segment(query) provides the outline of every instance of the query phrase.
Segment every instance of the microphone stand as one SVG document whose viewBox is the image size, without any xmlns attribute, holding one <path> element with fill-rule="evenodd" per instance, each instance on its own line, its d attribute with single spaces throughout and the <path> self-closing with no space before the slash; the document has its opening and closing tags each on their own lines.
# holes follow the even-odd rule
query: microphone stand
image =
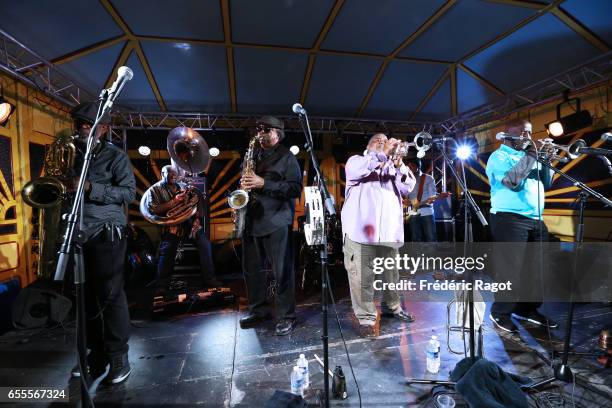
<svg viewBox="0 0 612 408">
<path fill-rule="evenodd" d="M 324 227 L 322 232 L 323 242 L 320 247 L 321 279 L 321 305 L 323 325 L 321 338 L 323 343 L 324 400 L 326 408 L 329 407 L 329 378 L 327 374 L 329 371 L 329 362 L 328 321 L 328 302 L 329 294 L 328 279 L 327 260 L 328 256 L 327 241 L 327 231 Z M 306 111 L 304 110 L 298 113 L 301 126 L 304 132 L 306 140 L 305 147 L 310 155 L 311 161 L 317 177 L 320 191 L 322 195 L 327 215 L 332 219 L 336 217 L 336 213 L 332 198 L 327 187 L 325 180 L 321 172 L 319 164 L 314 152 L 312 135 Z"/>
<path fill-rule="evenodd" d="M 578 200 L 579 208 L 579 218 L 576 233 L 576 247 L 573 261 L 572 280 L 577 268 L 578 253 L 584 238 L 584 211 L 588 197 L 591 196 L 601 201 L 607 206 L 612 208 L 612 201 L 576 179 L 570 176 L 562 171 L 555 168 L 542 158 L 538 158 L 537 161 L 544 166 L 568 180 L 575 186 L 579 188 Z M 573 296 L 573 292 L 570 292 L 570 300 L 568 308 L 568 315 L 566 321 L 566 329 L 562 354 L 562 359 L 561 364 L 554 366 L 552 376 L 522 388 L 528 390 L 532 390 L 549 384 L 558 380 L 567 383 L 573 381 L 574 375 L 568 363 L 569 352 L 573 322 L 574 307 Z"/>
<path fill-rule="evenodd" d="M 467 186 L 465 179 L 465 173 L 464 160 L 461 161 L 463 177 L 460 177 L 453 165 L 453 161 L 448 157 L 444 144 L 440 149 L 445 162 L 464 195 L 464 255 L 466 255 L 468 242 L 473 242 L 470 207 L 484 227 L 488 224 L 478 205 L 475 201 Z M 471 272 L 469 274 L 470 290 L 467 292 L 469 329 L 469 338 L 470 360 L 475 361 L 475 340 L 473 286 L 473 276 Z M 449 381 L 418 379 L 411 378 L 406 381 L 406 385 L 415 384 L 427 384 L 436 385 L 455 386 L 457 382 Z M 482 340 L 482 324 L 478 331 Z M 479 356 L 482 356 L 482 346 L 479 350 Z M 464 324 L 459 330 L 465 332 Z M 443 139 L 436 144 L 444 143 Z M 451 140 L 456 143 L 454 139 L 447 139 Z M 478 344 L 482 344 L 481 340 Z"/>
</svg>

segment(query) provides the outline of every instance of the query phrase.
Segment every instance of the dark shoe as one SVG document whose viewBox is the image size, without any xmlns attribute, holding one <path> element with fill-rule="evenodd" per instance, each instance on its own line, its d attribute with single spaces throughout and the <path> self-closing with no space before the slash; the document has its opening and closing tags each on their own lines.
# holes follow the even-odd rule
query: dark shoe
<svg viewBox="0 0 612 408">
<path fill-rule="evenodd" d="M 402 310 L 398 312 L 393 314 L 393 316 L 397 319 L 408 322 L 413 322 L 415 321 L 415 317 L 414 316 Z"/>
<path fill-rule="evenodd" d="M 131 373 L 131 369 L 128 358 L 128 354 L 125 353 L 120 355 L 112 357 L 110 364 L 111 365 L 109 373 L 105 379 L 106 384 L 117 384 L 121 383 L 126 380 Z"/>
<path fill-rule="evenodd" d="M 526 321 L 531 323 L 545 327 L 554 328 L 558 327 L 558 324 L 540 313 L 536 309 L 526 315 L 521 315 L 514 313 L 514 317 L 520 320 Z"/>
<path fill-rule="evenodd" d="M 202 286 L 208 288 L 217 288 L 222 287 L 225 285 L 223 283 L 215 278 L 209 278 L 211 279 L 206 279 L 202 281 Z"/>
<path fill-rule="evenodd" d="M 289 334 L 293 331 L 295 324 L 295 320 L 293 319 L 284 319 L 284 320 L 277 323 L 276 327 L 275 332 L 277 336 L 284 336 Z"/>
<path fill-rule="evenodd" d="M 105 355 L 97 353 L 90 353 L 87 357 L 88 371 L 90 375 L 94 380 L 105 374 L 107 368 L 109 363 L 108 359 Z M 81 374 L 79 367 L 79 362 L 72 368 L 71 373 L 72 378 L 79 378 Z"/>
<path fill-rule="evenodd" d="M 490 313 L 489 317 L 496 327 L 506 332 L 511 333 L 518 333 L 518 329 L 509 316 L 504 315 L 495 317 Z"/>
<path fill-rule="evenodd" d="M 263 315 L 249 314 L 239 320 L 240 325 L 241 329 L 245 329 L 253 327 L 257 325 L 261 322 L 266 320 L 270 317 L 267 315 Z"/>
</svg>

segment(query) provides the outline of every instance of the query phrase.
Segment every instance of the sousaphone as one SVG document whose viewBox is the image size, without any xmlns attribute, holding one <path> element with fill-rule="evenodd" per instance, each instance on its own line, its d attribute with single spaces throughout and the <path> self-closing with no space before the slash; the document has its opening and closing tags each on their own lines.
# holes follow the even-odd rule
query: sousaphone
<svg viewBox="0 0 612 408">
<path fill-rule="evenodd" d="M 152 223 L 160 225 L 177 225 L 182 223 L 192 217 L 196 214 L 199 200 L 199 195 L 197 189 L 189 183 L 192 176 L 203 172 L 207 172 L 211 163 L 211 157 L 209 153 L 209 147 L 201 135 L 196 131 L 187 127 L 177 127 L 171 130 L 167 138 L 167 149 L 174 164 L 182 174 L 179 175 L 179 180 L 187 181 L 187 197 L 184 201 L 169 209 L 164 216 L 152 214 L 147 207 L 144 198 L 147 194 L 143 195 L 140 204 L 140 211 L 145 219 Z"/>
</svg>

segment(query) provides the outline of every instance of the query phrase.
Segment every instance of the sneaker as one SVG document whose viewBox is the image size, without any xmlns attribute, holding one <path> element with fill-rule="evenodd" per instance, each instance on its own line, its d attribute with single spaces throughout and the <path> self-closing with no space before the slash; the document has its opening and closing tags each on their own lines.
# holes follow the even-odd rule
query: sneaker
<svg viewBox="0 0 612 408">
<path fill-rule="evenodd" d="M 513 314 L 515 318 L 521 320 L 529 322 L 538 325 L 551 328 L 556 328 L 559 324 L 549 319 L 545 316 L 540 313 L 536 310 L 534 310 L 525 315 Z"/>
<path fill-rule="evenodd" d="M 131 368 L 129 362 L 127 352 L 117 356 L 112 357 L 110 363 L 110 370 L 105 380 L 106 384 L 118 384 L 126 380 L 131 373 Z"/>
<path fill-rule="evenodd" d="M 109 363 L 108 359 L 105 355 L 101 355 L 97 353 L 89 353 L 87 357 L 88 371 L 92 379 L 96 379 L 104 374 L 105 374 Z M 79 378 L 81 375 L 79 364 L 77 361 L 77 364 L 72 368 L 71 373 L 72 378 Z"/>
<path fill-rule="evenodd" d="M 293 319 L 285 319 L 277 323 L 275 330 L 275 334 L 278 336 L 284 336 L 289 334 L 293 331 L 295 324 L 295 320 Z"/>
<path fill-rule="evenodd" d="M 495 317 L 490 313 L 489 317 L 496 327 L 506 332 L 513 333 L 517 333 L 518 329 L 512 321 L 510 316 L 506 316 L 504 315 Z"/>
</svg>

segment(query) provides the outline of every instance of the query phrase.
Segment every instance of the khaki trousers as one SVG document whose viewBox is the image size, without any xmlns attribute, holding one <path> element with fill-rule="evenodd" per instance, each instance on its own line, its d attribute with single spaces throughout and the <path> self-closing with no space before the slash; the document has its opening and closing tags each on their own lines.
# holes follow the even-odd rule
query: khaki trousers
<svg viewBox="0 0 612 408">
<path fill-rule="evenodd" d="M 380 274 L 374 274 L 374 257 L 395 257 L 399 249 L 380 245 L 368 244 L 363 244 L 350 240 L 346 235 L 343 247 L 344 257 L 344 262 L 348 275 L 352 306 L 355 315 L 362 325 L 374 325 L 377 317 L 377 311 L 374 299 L 375 290 L 373 285 L 375 280 L 380 280 L 391 283 L 399 281 L 399 273 L 397 268 L 386 269 Z M 394 314 L 402 310 L 399 295 L 397 291 L 384 290 L 383 295 L 383 300 L 386 305 Z"/>
</svg>

